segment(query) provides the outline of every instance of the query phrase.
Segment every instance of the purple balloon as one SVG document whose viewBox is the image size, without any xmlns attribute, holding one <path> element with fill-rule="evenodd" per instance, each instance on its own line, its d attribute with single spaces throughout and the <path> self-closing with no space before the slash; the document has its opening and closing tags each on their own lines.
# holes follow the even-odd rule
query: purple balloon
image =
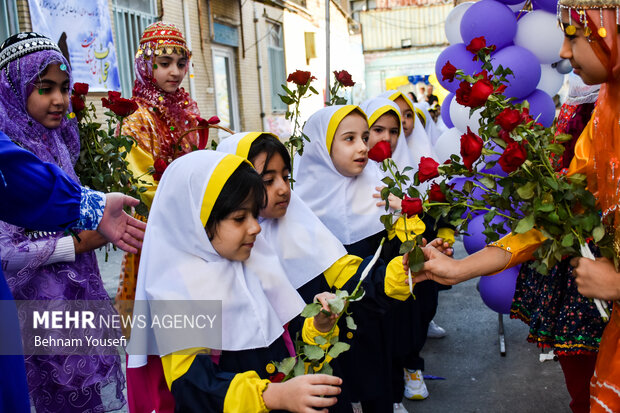
<svg viewBox="0 0 620 413">
<path fill-rule="evenodd" d="M 441 106 L 441 116 L 444 123 L 448 128 L 453 128 L 454 126 L 450 118 L 450 114 L 449 111 L 450 105 L 455 95 L 454 93 L 449 93 L 444 99 Z"/>
<path fill-rule="evenodd" d="M 464 14 L 461 21 L 460 30 L 461 35 L 465 44 L 469 44 L 472 39 L 482 36 L 485 36 L 487 46 L 494 45 L 499 49 L 512 43 L 517 30 L 517 25 L 516 18 L 512 10 L 505 5 L 497 1 L 491 0 L 484 0 L 476 3 L 469 7 Z"/>
<path fill-rule="evenodd" d="M 483 64 L 479 61 L 473 61 L 472 59 L 474 55 L 470 52 L 466 50 L 466 46 L 462 43 L 458 43 L 447 47 L 447 48 L 442 51 L 436 61 L 435 72 L 437 79 L 442 86 L 449 91 L 454 93 L 458 89 L 460 81 L 456 77 L 453 81 L 444 80 L 441 71 L 445 64 L 449 61 L 452 65 L 461 70 L 467 75 L 473 75 L 480 72 Z"/>
<path fill-rule="evenodd" d="M 484 225 L 484 213 L 476 216 L 469 222 L 467 231 L 470 235 L 463 235 L 463 240 L 464 246 L 468 254 L 472 254 L 482 249 L 487 245 L 486 236 L 482 233 L 488 225 Z M 491 221 L 492 224 L 499 224 L 505 222 L 506 218 L 499 216 L 495 216 Z M 507 231 L 508 229 L 504 224 L 504 227 Z"/>
<path fill-rule="evenodd" d="M 532 0 L 533 11 L 534 10 L 543 10 L 553 14 L 557 14 L 557 6 L 558 0 Z"/>
<path fill-rule="evenodd" d="M 538 89 L 536 89 L 533 93 L 519 101 L 519 102 L 528 100 L 530 106 L 529 113 L 535 120 L 538 116 L 538 122 L 546 127 L 550 127 L 553 123 L 555 116 L 555 105 L 552 98 L 546 93 Z"/>
<path fill-rule="evenodd" d="M 515 291 L 517 278 L 519 273 L 519 265 L 505 270 L 492 276 L 482 276 L 479 283 L 479 289 L 480 295 L 484 303 L 491 309 L 496 312 L 504 314 L 509 314 Z"/>
<path fill-rule="evenodd" d="M 507 75 L 508 84 L 504 94 L 508 97 L 522 98 L 527 96 L 535 90 L 541 75 L 541 69 L 539 61 L 533 53 L 523 47 L 517 46 L 509 46 L 495 53 L 491 62 L 494 70 L 500 66 L 511 69 L 514 75 Z"/>
<path fill-rule="evenodd" d="M 522 2 L 522 0 L 497 0 L 501 3 L 508 5 L 514 5 L 518 4 Z"/>
</svg>

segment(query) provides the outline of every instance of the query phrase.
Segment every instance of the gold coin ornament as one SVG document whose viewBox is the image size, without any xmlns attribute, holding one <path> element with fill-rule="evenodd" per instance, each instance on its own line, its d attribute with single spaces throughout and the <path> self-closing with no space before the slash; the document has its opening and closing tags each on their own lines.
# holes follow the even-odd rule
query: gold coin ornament
<svg viewBox="0 0 620 413">
<path fill-rule="evenodd" d="M 590 28 L 586 26 L 584 29 L 584 34 L 587 38 L 588 37 L 592 34 L 592 32 Z"/>
<path fill-rule="evenodd" d="M 573 25 L 568 25 L 565 30 L 565 33 L 570 36 L 574 35 L 576 32 L 576 27 Z"/>
<path fill-rule="evenodd" d="M 598 29 L 598 34 L 601 38 L 605 38 L 607 36 L 607 32 L 605 28 L 603 27 L 602 27 Z"/>
</svg>

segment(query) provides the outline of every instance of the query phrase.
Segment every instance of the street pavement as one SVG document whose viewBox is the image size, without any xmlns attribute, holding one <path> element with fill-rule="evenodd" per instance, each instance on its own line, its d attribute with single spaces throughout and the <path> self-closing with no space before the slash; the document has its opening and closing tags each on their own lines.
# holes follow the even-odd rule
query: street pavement
<svg viewBox="0 0 620 413">
<path fill-rule="evenodd" d="M 518 412 L 523 413 L 570 413 L 569 404 L 570 399 L 565 387 L 563 376 L 558 362 L 553 361 L 539 362 L 541 352 L 536 345 L 527 342 L 528 327 L 523 322 L 504 316 L 506 355 L 500 356 L 498 336 L 498 315 L 484 305 L 476 289 L 476 280 L 471 280 L 440 293 L 438 311 L 434 321 L 447 330 L 447 336 L 440 339 L 428 339 L 422 353 L 426 367 L 424 374 L 442 377 L 446 380 L 425 380 L 430 394 L 426 400 L 418 401 L 403 400 L 408 412 L 423 413 L 479 412 L 484 413 Z M 107 262 L 103 259 L 105 254 L 100 250 L 98 254 L 101 271 L 107 291 L 113 299 L 116 292 L 122 256 L 121 251 L 111 251 Z M 457 242 L 454 256 L 458 258 L 466 255 L 461 243 Z"/>
</svg>

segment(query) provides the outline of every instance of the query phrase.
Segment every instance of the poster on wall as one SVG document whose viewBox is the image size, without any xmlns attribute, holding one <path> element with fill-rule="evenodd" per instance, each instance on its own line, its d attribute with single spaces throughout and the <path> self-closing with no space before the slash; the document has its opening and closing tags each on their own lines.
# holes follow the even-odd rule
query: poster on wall
<svg viewBox="0 0 620 413">
<path fill-rule="evenodd" d="M 28 0 L 29 5 L 33 31 L 46 35 L 59 44 L 62 50 L 68 50 L 74 82 L 88 83 L 91 91 L 120 90 L 120 84 L 117 61 L 114 45 L 107 0 Z"/>
</svg>

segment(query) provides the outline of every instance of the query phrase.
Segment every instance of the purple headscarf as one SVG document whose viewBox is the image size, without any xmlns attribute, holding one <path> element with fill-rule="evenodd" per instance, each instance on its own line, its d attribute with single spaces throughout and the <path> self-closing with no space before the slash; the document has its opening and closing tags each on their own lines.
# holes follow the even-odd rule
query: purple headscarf
<svg viewBox="0 0 620 413">
<path fill-rule="evenodd" d="M 30 53 L 10 62 L 0 70 L 0 130 L 7 134 L 11 140 L 33 153 L 42 160 L 59 165 L 63 170 L 73 178 L 78 180 L 73 168 L 79 154 L 79 136 L 76 120 L 63 118 L 59 127 L 50 130 L 32 118 L 25 109 L 29 95 L 34 89 L 34 83 L 49 64 L 58 64 L 63 65 L 72 85 L 70 66 L 63 55 L 55 50 L 43 50 Z"/>
</svg>

